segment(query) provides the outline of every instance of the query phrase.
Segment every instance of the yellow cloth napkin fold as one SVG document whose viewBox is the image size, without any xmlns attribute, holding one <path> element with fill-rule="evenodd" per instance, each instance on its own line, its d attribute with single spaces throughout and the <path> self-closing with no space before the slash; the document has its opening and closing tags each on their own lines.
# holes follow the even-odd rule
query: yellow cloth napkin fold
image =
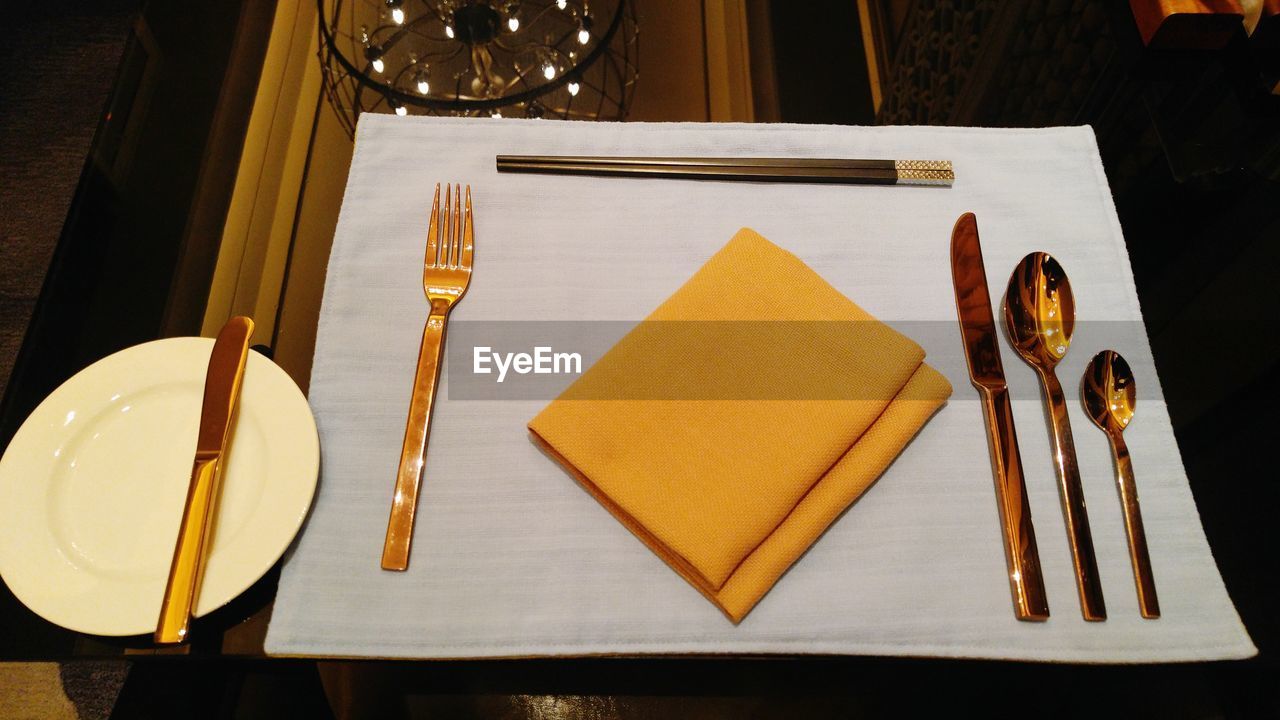
<svg viewBox="0 0 1280 720">
<path fill-rule="evenodd" d="M 737 624 L 820 535 L 879 476 L 952 392 L 946 379 L 923 362 L 924 352 L 917 344 L 866 313 L 791 254 L 744 227 L 686 283 L 528 424 L 534 438 L 618 519 Z"/>
</svg>

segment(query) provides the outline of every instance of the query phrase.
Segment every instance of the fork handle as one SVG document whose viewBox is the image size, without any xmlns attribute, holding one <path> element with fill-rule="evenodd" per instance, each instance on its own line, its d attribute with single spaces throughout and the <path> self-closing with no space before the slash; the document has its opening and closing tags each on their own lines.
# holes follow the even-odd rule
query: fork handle
<svg viewBox="0 0 1280 720">
<path fill-rule="evenodd" d="M 429 437 L 431 417 L 438 383 L 448 312 L 448 307 L 439 307 L 434 305 L 425 326 L 414 383 L 381 563 L 383 570 L 405 571 L 408 566 L 417 503 Z"/>
</svg>

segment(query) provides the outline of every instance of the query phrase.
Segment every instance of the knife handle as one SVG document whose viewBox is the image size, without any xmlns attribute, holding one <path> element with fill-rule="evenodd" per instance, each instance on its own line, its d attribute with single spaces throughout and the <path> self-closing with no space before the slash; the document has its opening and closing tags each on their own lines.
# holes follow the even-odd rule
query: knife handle
<svg viewBox="0 0 1280 720">
<path fill-rule="evenodd" d="M 160 617 L 155 635 L 155 642 L 162 644 L 174 644 L 183 642 L 187 636 L 195 598 L 204 575 L 205 544 L 211 533 L 212 507 L 215 502 L 220 463 L 217 457 L 209 458 L 197 457 L 194 463 L 186 502 L 161 609 Z"/>
<path fill-rule="evenodd" d="M 408 567 L 419 490 L 424 467 L 432 413 L 438 383 L 448 310 L 439 311 L 434 306 L 425 326 L 413 389 L 382 558 L 381 566 L 384 570 L 405 571 Z"/>
<path fill-rule="evenodd" d="M 979 386 L 990 442 L 990 448 L 1011 588 L 1017 619 L 1029 621 L 1041 621 L 1049 618 L 1049 611 L 1015 429 L 1007 388 L 990 389 Z"/>
</svg>

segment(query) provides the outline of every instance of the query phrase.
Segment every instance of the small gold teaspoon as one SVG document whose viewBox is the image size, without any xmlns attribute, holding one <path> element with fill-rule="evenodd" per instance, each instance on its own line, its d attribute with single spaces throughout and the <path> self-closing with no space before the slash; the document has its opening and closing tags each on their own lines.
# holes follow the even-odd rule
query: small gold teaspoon
<svg viewBox="0 0 1280 720">
<path fill-rule="evenodd" d="M 1067 353 L 1074 325 L 1074 301 L 1067 275 L 1055 259 L 1042 251 L 1028 254 L 1019 264 L 1011 276 L 1005 298 L 1005 318 L 1010 340 L 1018 354 L 1035 370 L 1040 378 L 1049 417 L 1055 469 L 1057 473 L 1083 617 L 1088 621 L 1106 620 L 1106 611 L 1066 404 L 1061 385 L 1055 374 L 1055 367 Z"/>
<path fill-rule="evenodd" d="M 1136 387 L 1130 367 L 1120 354 L 1107 349 L 1095 356 L 1087 368 L 1082 381 L 1082 399 L 1088 416 L 1110 439 L 1117 476 L 1117 484 L 1122 504 L 1125 524 L 1141 614 L 1145 618 L 1159 618 L 1160 611 L 1130 457 L 1122 435 L 1133 416 L 1136 404 Z"/>
</svg>

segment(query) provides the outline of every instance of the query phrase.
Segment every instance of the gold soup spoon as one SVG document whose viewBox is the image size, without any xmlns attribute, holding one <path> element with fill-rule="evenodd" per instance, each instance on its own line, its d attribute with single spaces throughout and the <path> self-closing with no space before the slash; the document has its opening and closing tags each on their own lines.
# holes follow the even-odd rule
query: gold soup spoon
<svg viewBox="0 0 1280 720">
<path fill-rule="evenodd" d="M 1036 371 L 1041 381 L 1050 424 L 1054 458 L 1083 615 L 1086 621 L 1106 620 L 1106 611 L 1063 390 L 1054 369 L 1068 351 L 1074 324 L 1074 300 L 1066 274 L 1056 260 L 1046 253 L 1036 252 L 1026 256 L 1013 271 L 1005 297 L 1005 318 L 1010 340 L 1018 354 Z"/>
<path fill-rule="evenodd" d="M 1082 399 L 1088 416 L 1110 439 L 1117 476 L 1117 484 L 1122 504 L 1125 524 L 1141 614 L 1145 618 L 1159 618 L 1160 612 L 1130 457 L 1122 433 L 1132 419 L 1136 404 L 1136 387 L 1130 367 L 1121 355 L 1110 349 L 1095 355 L 1087 368 L 1082 381 Z"/>
</svg>

